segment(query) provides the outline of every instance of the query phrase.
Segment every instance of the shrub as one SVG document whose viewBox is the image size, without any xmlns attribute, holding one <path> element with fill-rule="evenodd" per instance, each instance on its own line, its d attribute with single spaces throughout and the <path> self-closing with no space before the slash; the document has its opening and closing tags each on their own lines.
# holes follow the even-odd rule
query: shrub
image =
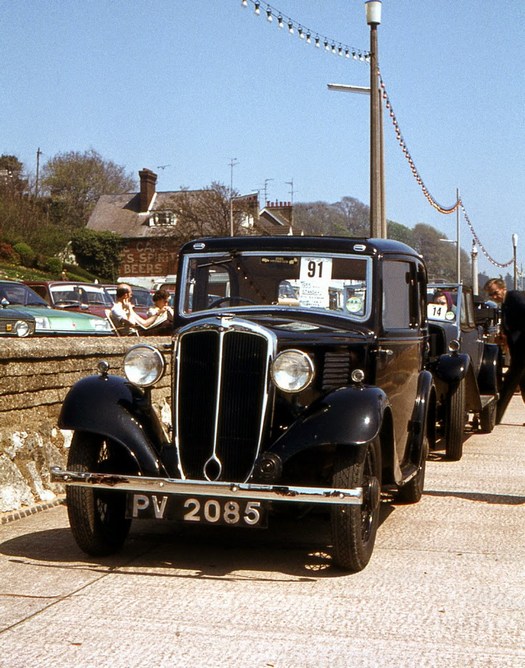
<svg viewBox="0 0 525 668">
<path fill-rule="evenodd" d="M 4 242 L 0 242 L 0 258 L 14 264 L 20 264 L 20 255 L 16 252 L 11 244 Z"/>
<path fill-rule="evenodd" d="M 26 267 L 32 267 L 35 259 L 35 254 L 31 247 L 27 244 L 23 242 L 18 242 L 20 243 L 15 244 L 14 249 L 19 256 L 21 260 L 21 264 Z"/>
<path fill-rule="evenodd" d="M 58 258 L 51 257 L 46 260 L 45 265 L 45 270 L 57 277 L 61 276 L 62 268 L 62 261 Z"/>
</svg>

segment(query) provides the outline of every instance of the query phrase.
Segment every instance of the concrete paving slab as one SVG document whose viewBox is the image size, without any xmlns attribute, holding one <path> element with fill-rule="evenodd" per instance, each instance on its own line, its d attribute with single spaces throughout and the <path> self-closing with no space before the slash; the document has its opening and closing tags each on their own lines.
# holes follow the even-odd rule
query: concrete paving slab
<svg viewBox="0 0 525 668">
<path fill-rule="evenodd" d="M 66 509 L 60 506 L 0 527 L 0 667 L 162 667 L 316 668 L 379 667 L 522 667 L 525 663 L 525 441 L 525 406 L 515 396 L 503 423 L 491 435 L 474 434 L 467 440 L 461 462 L 446 462 L 435 452 L 428 463 L 425 495 L 420 503 L 410 507 L 384 502 L 375 553 L 363 572 L 350 576 L 332 568 L 326 521 L 316 514 L 298 521 L 282 517 L 266 531 L 240 532 L 179 529 L 149 522 L 137 523 L 123 552 L 110 558 L 95 560 L 80 553 L 69 532 Z"/>
</svg>

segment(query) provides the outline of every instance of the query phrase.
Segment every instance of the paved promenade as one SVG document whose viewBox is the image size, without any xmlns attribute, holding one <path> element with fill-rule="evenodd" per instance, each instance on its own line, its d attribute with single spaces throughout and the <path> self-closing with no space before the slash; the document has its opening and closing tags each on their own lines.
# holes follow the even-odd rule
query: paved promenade
<svg viewBox="0 0 525 668">
<path fill-rule="evenodd" d="M 124 551 L 116 557 L 94 560 L 78 551 L 68 529 L 65 507 L 59 506 L 0 526 L 0 668 L 75 668 L 193 667 L 257 668 L 440 667 L 447 668 L 520 667 L 525 666 L 525 411 L 522 401 L 515 396 L 502 424 L 490 435 L 477 434 L 468 437 L 461 462 L 446 462 L 434 453 L 428 463 L 426 490 L 421 503 L 411 506 L 383 503 L 383 520 L 372 560 L 364 571 L 351 576 L 332 569 L 325 521 L 311 514 L 299 522 L 279 521 L 266 530 L 246 533 L 181 529 L 148 523 L 136 524 Z"/>
</svg>

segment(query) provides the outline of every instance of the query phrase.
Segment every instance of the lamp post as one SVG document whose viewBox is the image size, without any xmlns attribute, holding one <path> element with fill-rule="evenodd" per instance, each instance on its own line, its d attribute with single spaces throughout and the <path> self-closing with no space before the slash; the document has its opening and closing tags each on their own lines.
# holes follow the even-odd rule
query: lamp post
<svg viewBox="0 0 525 668">
<path fill-rule="evenodd" d="M 459 252 L 456 252 L 456 277 L 456 281 L 459 285 L 461 282 L 460 277 Z M 456 247 L 456 251 L 459 247 L 459 245 L 458 241 L 452 239 L 444 238 L 440 238 L 439 241 L 455 245 Z"/>
<path fill-rule="evenodd" d="M 456 239 L 457 243 L 456 250 L 457 279 L 457 283 L 461 285 L 461 258 L 460 235 L 460 208 L 459 205 L 456 209 Z M 459 202 L 460 198 L 460 193 L 458 188 L 456 191 L 456 201 Z"/>
<path fill-rule="evenodd" d="M 478 250 L 476 245 L 473 240 L 471 252 L 472 274 L 472 285 L 473 295 L 477 296 L 479 294 L 478 275 Z"/>
<path fill-rule="evenodd" d="M 513 268 L 514 272 L 513 285 L 513 289 L 517 291 L 518 285 L 518 279 L 517 256 L 517 251 L 518 235 L 514 233 L 512 234 L 513 254 Z"/>
<path fill-rule="evenodd" d="M 381 10 L 382 4 L 381 0 L 366 0 L 365 5 L 367 23 L 370 27 L 370 150 L 370 231 L 372 237 L 382 237 L 382 226 L 381 198 L 382 184 L 381 174 L 380 125 L 380 93 L 378 83 L 378 60 L 377 27 L 381 22 Z"/>
</svg>

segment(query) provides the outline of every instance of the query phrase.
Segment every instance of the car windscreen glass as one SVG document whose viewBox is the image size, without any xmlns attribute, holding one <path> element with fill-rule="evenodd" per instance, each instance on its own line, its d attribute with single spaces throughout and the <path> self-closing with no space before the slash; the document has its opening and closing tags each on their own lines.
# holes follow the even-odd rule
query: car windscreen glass
<svg viewBox="0 0 525 668">
<path fill-rule="evenodd" d="M 0 297 L 7 300 L 11 305 L 38 306 L 49 307 L 46 301 L 39 296 L 31 289 L 24 285 L 16 284 L 5 284 L 0 284 Z"/>
<path fill-rule="evenodd" d="M 217 253 L 206 255 L 189 255 L 184 258 L 180 309 L 183 315 L 211 309 L 241 309 L 259 307 L 283 307 L 335 312 L 341 315 L 364 320 L 370 313 L 371 260 L 362 256 L 295 253 L 289 254 L 250 251 L 231 255 L 221 255 Z"/>
<path fill-rule="evenodd" d="M 52 296 L 52 303 L 56 305 L 65 303 L 78 304 L 82 301 L 78 290 L 76 290 L 74 285 L 59 285 L 59 286 L 50 286 L 50 292 Z"/>
<path fill-rule="evenodd" d="M 457 289 L 449 286 L 438 287 L 434 286 L 429 286 L 427 293 L 427 316 L 430 320 L 445 321 L 452 322 L 456 320 Z"/>
<path fill-rule="evenodd" d="M 146 289 L 142 290 L 135 288 L 132 288 L 133 292 L 131 302 L 136 306 L 142 306 L 149 307 L 153 306 L 152 296 Z"/>
</svg>

